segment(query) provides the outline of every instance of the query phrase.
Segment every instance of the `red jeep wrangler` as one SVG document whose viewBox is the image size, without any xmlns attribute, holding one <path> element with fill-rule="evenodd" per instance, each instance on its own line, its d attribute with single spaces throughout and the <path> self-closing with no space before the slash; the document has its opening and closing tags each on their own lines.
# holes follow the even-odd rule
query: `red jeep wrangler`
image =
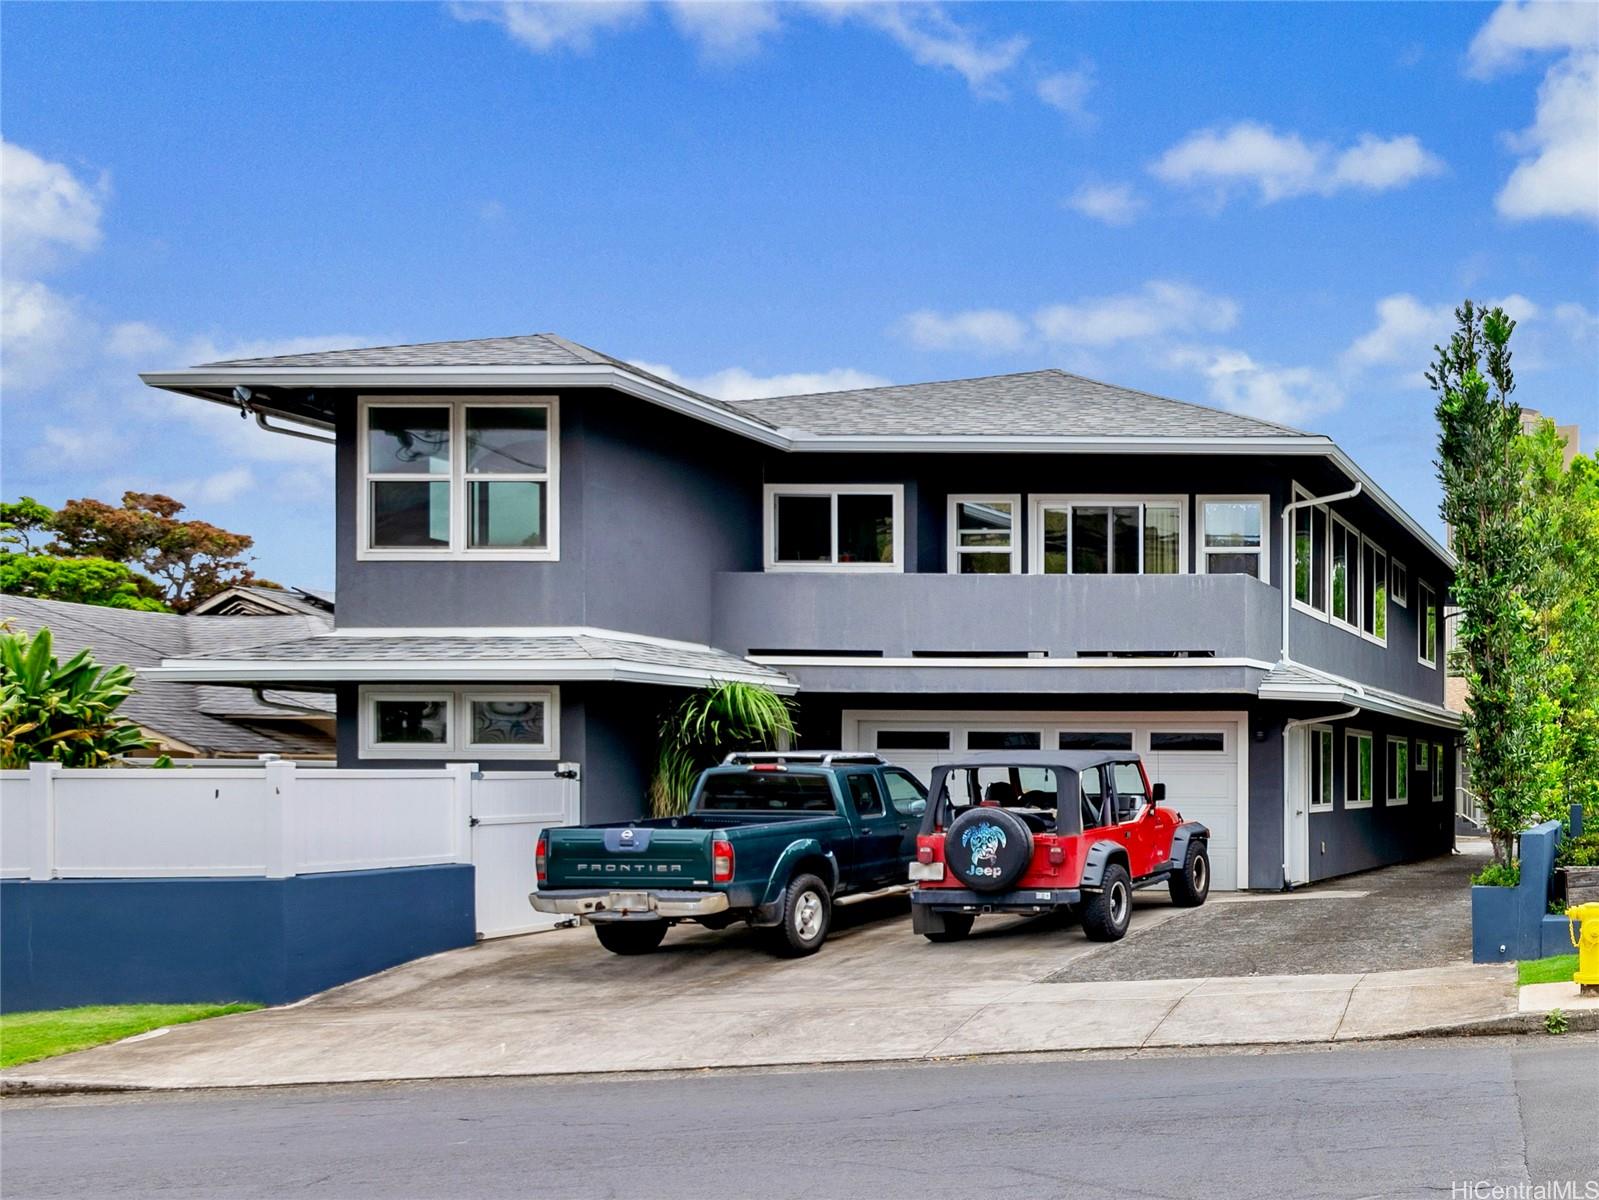
<svg viewBox="0 0 1599 1200">
<path fill-rule="evenodd" d="M 1198 906 L 1209 891 L 1208 828 L 1162 806 L 1165 785 L 1151 787 L 1138 756 L 1128 752 L 1061 752 L 985 753 L 935 767 L 911 868 L 913 929 L 935 942 L 955 941 L 969 934 L 977 914 L 1075 911 L 1088 938 L 1100 941 L 1120 940 L 1129 926 L 1132 890 L 1165 882 L 1176 905 Z"/>
</svg>

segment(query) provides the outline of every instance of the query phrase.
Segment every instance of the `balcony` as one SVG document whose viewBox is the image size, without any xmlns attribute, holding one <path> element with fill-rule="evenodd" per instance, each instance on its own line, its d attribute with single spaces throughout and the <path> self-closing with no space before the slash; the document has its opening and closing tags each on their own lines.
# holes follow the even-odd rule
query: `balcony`
<svg viewBox="0 0 1599 1200">
<path fill-rule="evenodd" d="M 720 573 L 714 577 L 712 596 L 712 643 L 738 653 L 771 653 L 787 657 L 868 654 L 894 659 L 957 653 L 1029 655 L 1057 660 L 1083 656 L 1176 654 L 1274 662 L 1280 650 L 1281 595 L 1255 578 L 1240 575 L 1088 576 L 799 573 Z"/>
</svg>

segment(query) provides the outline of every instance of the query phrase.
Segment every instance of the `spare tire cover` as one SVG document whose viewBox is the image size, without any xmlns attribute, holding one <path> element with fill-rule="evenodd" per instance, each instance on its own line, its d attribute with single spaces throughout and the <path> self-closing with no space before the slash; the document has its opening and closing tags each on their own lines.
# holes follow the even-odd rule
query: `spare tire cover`
<svg viewBox="0 0 1599 1200">
<path fill-rule="evenodd" d="M 945 862 L 955 877 L 976 891 L 997 891 L 1008 887 L 1024 874 L 1032 860 L 1033 840 L 1029 826 L 1019 817 L 1003 808 L 978 806 L 969 809 L 955 818 L 947 832 L 945 842 Z"/>
</svg>

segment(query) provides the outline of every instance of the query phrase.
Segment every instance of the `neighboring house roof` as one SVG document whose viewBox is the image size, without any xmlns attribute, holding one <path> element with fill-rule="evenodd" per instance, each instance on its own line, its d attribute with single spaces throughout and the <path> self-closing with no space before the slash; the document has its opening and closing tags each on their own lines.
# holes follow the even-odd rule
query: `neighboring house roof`
<svg viewBox="0 0 1599 1200">
<path fill-rule="evenodd" d="M 1389 690 L 1361 684 L 1297 662 L 1279 663 L 1259 682 L 1258 695 L 1264 700 L 1317 701 L 1412 719 L 1450 729 L 1459 729 L 1462 715 L 1443 706 L 1431 704 Z"/>
<path fill-rule="evenodd" d="M 1278 424 L 1113 385 L 1054 369 L 1004 375 L 740 401 L 735 406 L 773 423 L 822 435 L 987 435 L 1040 436 L 1309 437 L 1313 435 Z"/>
<path fill-rule="evenodd" d="M 209 598 L 189 611 L 189 615 L 302 615 L 325 616 L 334 612 L 333 593 L 314 589 L 298 588 L 272 588 L 254 585 L 242 585 L 229 588 Z"/>
<path fill-rule="evenodd" d="M 290 683 L 348 681 L 521 682 L 533 677 L 545 681 L 625 681 L 690 687 L 729 681 L 759 683 L 786 694 L 797 689 L 785 674 L 710 647 L 604 631 L 529 630 L 512 632 L 485 630 L 480 633 L 450 635 L 338 633 L 291 637 L 266 643 L 171 656 L 151 674 L 160 679 Z"/>
<path fill-rule="evenodd" d="M 204 618 L 103 607 L 8 595 L 0 597 L 0 616 L 27 633 L 49 626 L 58 660 L 89 647 L 101 665 L 128 664 L 138 673 L 134 692 L 119 710 L 151 734 L 206 757 L 276 753 L 303 756 L 332 756 L 334 740 L 325 728 L 334 717 L 333 696 L 312 692 L 268 691 L 258 701 L 247 688 L 208 686 L 150 678 L 149 672 L 165 658 L 220 651 L 262 640 L 304 636 L 329 627 L 327 616 L 209 616 Z"/>
<path fill-rule="evenodd" d="M 962 452 L 1227 453 L 1325 457 L 1448 566 L 1455 562 L 1449 551 L 1328 437 L 1257 419 L 1091 380 L 1056 370 L 740 402 L 723 402 L 551 332 L 523 336 L 322 351 L 276 357 L 227 360 L 184 369 L 141 374 L 147 384 L 238 408 L 234 388 L 275 390 L 246 398 L 247 410 L 329 431 L 334 428 L 333 404 L 316 389 L 486 387 L 609 387 L 786 452 Z"/>
</svg>

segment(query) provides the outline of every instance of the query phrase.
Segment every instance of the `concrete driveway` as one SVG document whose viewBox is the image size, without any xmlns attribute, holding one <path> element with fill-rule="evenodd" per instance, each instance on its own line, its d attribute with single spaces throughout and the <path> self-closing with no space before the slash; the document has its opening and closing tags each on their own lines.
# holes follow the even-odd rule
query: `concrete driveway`
<svg viewBox="0 0 1599 1200">
<path fill-rule="evenodd" d="M 1150 1047 L 1321 1041 L 1395 1034 L 1514 1013 L 1514 968 L 1451 966 L 1434 971 L 1222 978 L 1202 965 L 1189 977 L 1089 981 L 1096 963 L 1167 935 L 1177 939 L 1221 911 L 1275 911 L 1294 921 L 1299 908 L 1333 904 L 1300 899 L 1217 902 L 1200 909 L 1175 909 L 1162 891 L 1140 894 L 1128 938 L 1111 946 L 1088 942 L 1077 927 L 1011 918 L 986 918 L 967 942 L 934 946 L 911 932 L 903 898 L 842 908 L 834 935 L 818 955 L 797 961 L 774 958 L 751 930 L 712 932 L 680 926 L 654 955 L 624 958 L 603 951 L 587 928 L 498 940 L 412 963 L 288 1007 L 216 1019 L 15 1069 L 6 1077 L 40 1083 L 171 1088 L 923 1059 L 993 1053 L 1092 1049 L 1134 1052 Z"/>
</svg>

